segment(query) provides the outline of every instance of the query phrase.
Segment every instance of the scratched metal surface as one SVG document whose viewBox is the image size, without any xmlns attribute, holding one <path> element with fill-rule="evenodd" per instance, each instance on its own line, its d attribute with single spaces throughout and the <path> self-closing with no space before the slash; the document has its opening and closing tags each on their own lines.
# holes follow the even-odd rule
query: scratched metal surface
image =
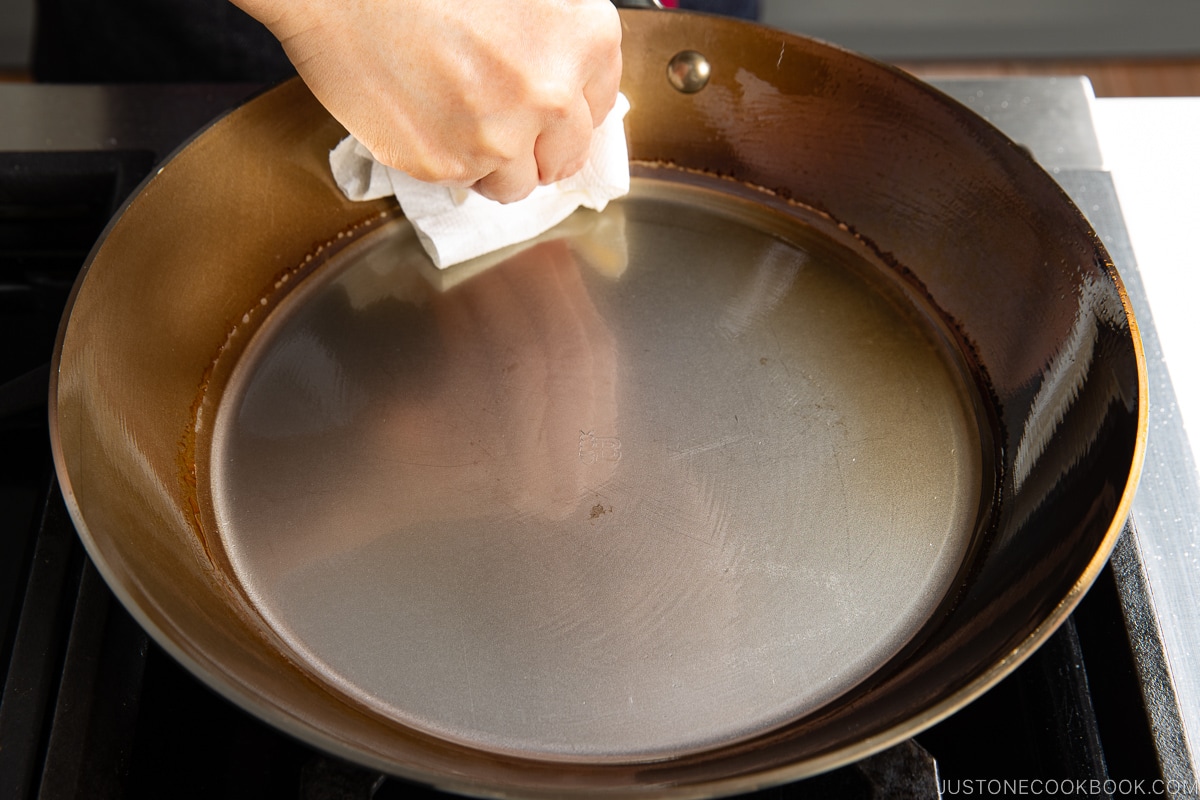
<svg viewBox="0 0 1200 800">
<path fill-rule="evenodd" d="M 763 203 L 648 177 L 603 216 L 584 211 L 534 246 L 457 281 L 454 272 L 426 275 L 408 224 L 398 219 L 335 261 L 288 300 L 245 354 L 220 407 L 213 450 L 212 493 L 224 544 L 243 587 L 268 622 L 322 677 L 380 713 L 436 735 L 490 750 L 557 760 L 656 759 L 739 740 L 797 718 L 855 686 L 901 649 L 936 611 L 953 584 L 991 489 L 973 385 L 946 334 L 913 296 L 856 250 Z"/>
</svg>

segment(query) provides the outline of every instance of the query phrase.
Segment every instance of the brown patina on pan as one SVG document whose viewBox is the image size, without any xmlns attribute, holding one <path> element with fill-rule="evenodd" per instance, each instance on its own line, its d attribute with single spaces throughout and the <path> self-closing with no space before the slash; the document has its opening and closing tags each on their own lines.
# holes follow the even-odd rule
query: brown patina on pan
<svg viewBox="0 0 1200 800">
<path fill-rule="evenodd" d="M 1066 618 L 1105 563 L 1128 513 L 1144 449 L 1147 409 L 1141 345 L 1121 282 L 1097 237 L 1057 185 L 1023 151 L 968 110 L 901 72 L 827 45 L 742 23 L 699 16 L 622 11 L 633 193 L 601 215 L 583 211 L 541 240 L 462 269 L 431 272 L 394 203 L 349 204 L 330 181 L 326 154 L 344 133 L 298 81 L 281 85 L 222 118 L 179 151 L 112 222 L 79 281 L 60 333 L 51 403 L 54 455 L 68 505 L 89 552 L 118 597 L 163 646 L 216 690 L 273 724 L 339 756 L 455 791 L 486 796 L 717 796 L 796 779 L 861 758 L 932 726 L 1008 674 Z M 666 66 L 680 51 L 700 52 L 712 67 L 707 86 L 686 94 L 669 83 Z"/>
</svg>

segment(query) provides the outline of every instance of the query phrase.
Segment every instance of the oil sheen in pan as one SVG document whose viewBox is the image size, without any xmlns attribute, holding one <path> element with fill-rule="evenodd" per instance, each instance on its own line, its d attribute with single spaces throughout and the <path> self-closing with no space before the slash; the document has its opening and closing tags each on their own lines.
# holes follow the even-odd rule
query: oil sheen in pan
<svg viewBox="0 0 1200 800">
<path fill-rule="evenodd" d="M 508 257 L 432 275 L 406 222 L 395 221 L 343 254 L 294 293 L 256 336 L 218 409 L 211 488 L 223 541 L 245 590 L 267 621 L 322 678 L 391 719 L 475 747 L 541 758 L 599 761 L 657 759 L 758 734 L 820 707 L 858 684 L 905 645 L 943 602 L 964 560 L 986 491 L 977 403 L 961 360 L 925 313 L 860 253 L 786 214 L 709 189 L 638 179 L 631 195 L 602 214 L 581 211 L 541 241 Z"/>
</svg>

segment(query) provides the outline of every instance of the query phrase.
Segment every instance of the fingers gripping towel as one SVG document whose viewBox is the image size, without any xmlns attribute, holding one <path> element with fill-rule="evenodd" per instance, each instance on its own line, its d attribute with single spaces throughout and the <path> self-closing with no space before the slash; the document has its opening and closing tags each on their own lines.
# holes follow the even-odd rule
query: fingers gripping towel
<svg viewBox="0 0 1200 800">
<path fill-rule="evenodd" d="M 526 199 L 505 205 L 486 198 L 471 189 L 453 188 L 422 182 L 377 162 L 366 148 L 353 137 L 344 138 L 330 154 L 330 163 L 336 183 L 350 200 L 368 200 L 394 195 L 435 265 L 442 268 L 533 238 L 558 224 L 580 206 L 602 211 L 609 201 L 629 192 L 629 166 L 623 119 L 630 106 L 624 95 L 619 95 L 615 106 L 593 135 L 589 159 L 580 173 L 555 183 L 537 187 Z"/>
</svg>

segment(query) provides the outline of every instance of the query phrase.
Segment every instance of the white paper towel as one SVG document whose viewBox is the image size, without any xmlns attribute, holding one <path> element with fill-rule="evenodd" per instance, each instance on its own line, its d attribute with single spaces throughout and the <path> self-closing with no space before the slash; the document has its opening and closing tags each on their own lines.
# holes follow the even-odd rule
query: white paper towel
<svg viewBox="0 0 1200 800">
<path fill-rule="evenodd" d="M 555 183 L 537 187 L 527 198 L 507 205 L 492 201 L 469 189 L 457 189 L 421 182 L 402 172 L 381 165 L 359 141 L 348 136 L 330 153 L 330 164 L 337 184 L 350 200 L 368 200 L 394 195 L 437 268 L 444 268 L 538 236 L 563 220 L 580 206 L 602 211 L 609 201 L 629 192 L 629 166 L 623 119 L 630 106 L 624 95 L 618 95 L 617 103 L 601 125 L 594 131 L 589 159 L 580 173 Z"/>
</svg>

